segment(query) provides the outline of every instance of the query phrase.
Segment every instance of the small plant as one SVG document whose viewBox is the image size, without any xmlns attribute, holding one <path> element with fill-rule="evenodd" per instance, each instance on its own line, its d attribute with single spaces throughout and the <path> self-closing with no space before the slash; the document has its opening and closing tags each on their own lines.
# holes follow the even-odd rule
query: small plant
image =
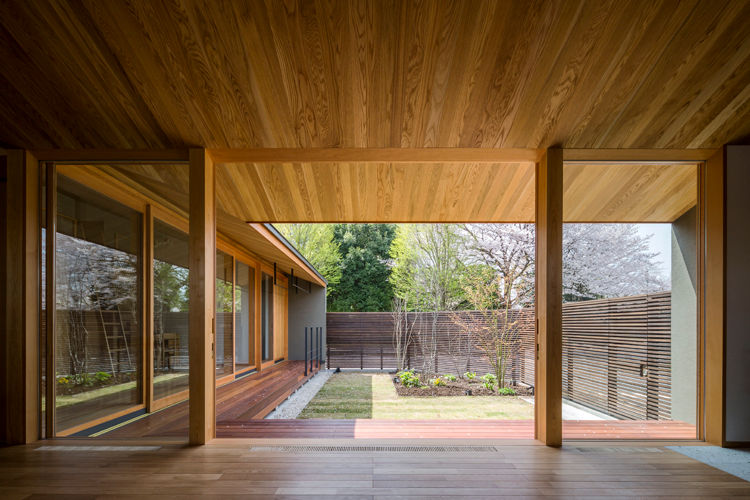
<svg viewBox="0 0 750 500">
<path fill-rule="evenodd" d="M 435 387 L 445 386 L 447 384 L 446 383 L 442 378 L 438 377 L 430 380 L 430 384 Z"/>
<path fill-rule="evenodd" d="M 112 375 L 106 372 L 104 372 L 100 371 L 100 372 L 95 373 L 94 378 L 97 383 L 103 384 L 109 381 L 112 377 Z"/>
<path fill-rule="evenodd" d="M 476 376 L 476 372 L 467 372 L 463 375 L 469 380 L 473 380 Z"/>
<path fill-rule="evenodd" d="M 447 374 L 443 376 L 443 380 L 444 379 L 450 382 L 455 382 L 457 378 L 455 375 L 449 374 Z"/>
<path fill-rule="evenodd" d="M 516 391 L 512 388 L 510 387 L 504 387 L 497 390 L 500 395 L 512 396 L 516 395 Z"/>
<path fill-rule="evenodd" d="M 494 390 L 497 378 L 495 375 L 487 373 L 482 378 L 484 387 L 490 390 Z"/>
<path fill-rule="evenodd" d="M 403 386 L 408 387 L 420 387 L 421 383 L 418 376 L 414 372 L 410 370 L 406 370 L 398 373 L 397 375 Z"/>
</svg>

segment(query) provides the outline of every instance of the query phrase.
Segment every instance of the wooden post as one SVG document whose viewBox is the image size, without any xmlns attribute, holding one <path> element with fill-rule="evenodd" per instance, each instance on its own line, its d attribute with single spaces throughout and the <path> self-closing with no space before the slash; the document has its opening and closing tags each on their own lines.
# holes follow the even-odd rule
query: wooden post
<svg viewBox="0 0 750 500">
<path fill-rule="evenodd" d="M 3 265 L 5 278 L 3 298 L 4 302 L 3 335 L 5 358 L 3 362 L 7 384 L 4 404 L 5 420 L 4 439 L 9 444 L 20 444 L 32 442 L 39 438 L 39 354 L 38 350 L 39 320 L 39 163 L 28 151 L 10 150 L 5 158 L 5 168 L 7 177 L 5 214 L 7 222 Z"/>
<path fill-rule="evenodd" d="M 562 225 L 563 157 L 561 149 L 548 149 L 536 167 L 536 324 L 536 339 L 537 345 L 535 399 L 535 438 L 550 446 L 560 446 L 562 442 Z"/>
<path fill-rule="evenodd" d="M 189 377 L 189 443 L 201 446 L 215 437 L 215 257 L 216 253 L 215 208 L 215 174 L 213 162 L 204 149 L 192 149 L 190 153 L 189 176 Z"/>
<path fill-rule="evenodd" d="M 154 393 L 153 389 L 154 375 L 154 295 L 153 252 L 153 228 L 154 222 L 152 206 L 147 204 L 144 216 L 143 266 L 144 286 L 143 293 L 145 308 L 144 307 L 145 345 L 144 354 L 145 358 L 143 364 L 144 370 L 145 398 L 146 412 L 154 411 Z"/>
<path fill-rule="evenodd" d="M 726 445 L 725 432 L 725 345 L 726 340 L 725 323 L 726 274 L 725 193 L 725 174 L 726 168 L 724 147 L 707 161 L 705 168 L 704 200 L 705 240 L 704 274 L 705 284 L 705 309 L 704 326 L 705 344 L 704 381 L 705 389 L 703 396 L 705 403 L 705 440 L 711 444 L 722 446 Z"/>
</svg>

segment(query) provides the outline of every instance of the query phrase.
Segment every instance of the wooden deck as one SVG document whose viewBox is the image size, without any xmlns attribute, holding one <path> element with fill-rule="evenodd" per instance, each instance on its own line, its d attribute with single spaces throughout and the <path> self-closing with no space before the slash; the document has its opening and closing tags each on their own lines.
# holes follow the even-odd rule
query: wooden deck
<svg viewBox="0 0 750 500">
<path fill-rule="evenodd" d="M 304 376 L 304 363 L 299 361 L 287 361 L 223 386 L 217 389 L 217 438 L 266 438 L 273 439 L 296 438 L 359 439 L 534 439 L 533 420 L 373 420 L 367 419 L 345 420 L 264 420 L 263 418 L 313 375 Z M 563 439 L 693 440 L 696 435 L 695 426 L 677 421 L 579 421 L 563 422 Z M 184 402 L 140 418 L 102 434 L 105 438 L 186 437 L 188 404 Z"/>
<path fill-rule="evenodd" d="M 267 440 L 218 440 L 201 447 L 128 440 L 111 442 L 66 439 L 0 449 L 0 497 L 12 499 L 33 498 L 72 498 L 83 500 L 109 498 L 182 498 L 271 499 L 338 499 L 363 500 L 404 498 L 419 499 L 561 498 L 647 498 L 721 498 L 750 496 L 750 483 L 663 447 L 597 443 L 551 448 L 532 443 L 485 440 L 481 447 L 464 448 L 455 441 L 414 441 L 294 440 L 292 449 L 279 448 L 290 442 Z M 342 447 L 328 452 L 320 446 Z"/>
<path fill-rule="evenodd" d="M 405 420 L 322 420 L 312 419 L 307 420 L 289 420 L 221 421 L 217 427 L 217 437 L 230 438 L 273 438 L 380 439 L 407 439 L 411 438 L 430 439 L 534 439 L 533 420 Z M 664 421 L 565 421 L 563 425 L 563 439 L 620 439 L 639 440 L 660 439 L 673 440 L 696 439 L 696 427 L 682 422 Z"/>
<path fill-rule="evenodd" d="M 249 423 L 258 419 L 262 419 L 314 374 L 309 372 L 304 376 L 304 361 L 285 361 L 264 370 L 247 376 L 216 389 L 216 404 L 217 428 L 225 421 L 240 421 Z M 122 426 L 106 432 L 101 436 L 115 438 L 148 437 L 176 437 L 187 436 L 188 428 L 188 405 L 186 401 L 142 417 Z"/>
</svg>

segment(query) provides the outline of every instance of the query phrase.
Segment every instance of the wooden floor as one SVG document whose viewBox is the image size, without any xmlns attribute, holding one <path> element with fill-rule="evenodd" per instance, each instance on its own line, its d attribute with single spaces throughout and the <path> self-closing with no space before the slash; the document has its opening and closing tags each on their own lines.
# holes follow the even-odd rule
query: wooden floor
<svg viewBox="0 0 750 500">
<path fill-rule="evenodd" d="M 176 498 L 311 499 L 430 499 L 537 498 L 672 497 L 709 498 L 750 497 L 750 483 L 664 448 L 651 445 L 644 447 L 615 444 L 575 444 L 556 449 L 517 440 L 512 442 L 484 440 L 481 448 L 461 446 L 460 442 L 428 440 L 417 441 L 355 440 L 301 440 L 287 441 L 232 439 L 218 439 L 204 447 L 190 447 L 171 444 L 155 445 L 153 440 L 146 446 L 137 440 L 118 441 L 60 440 L 0 449 L 0 497 L 10 499 L 35 498 L 72 498 L 83 500 L 98 498 Z M 319 447 L 339 447 L 340 452 Z"/>
<path fill-rule="evenodd" d="M 305 377 L 303 361 L 285 361 L 257 373 L 252 374 L 218 388 L 216 392 L 216 404 L 217 426 L 224 421 L 237 421 L 250 422 L 256 419 L 262 419 L 314 374 L 310 371 Z M 109 438 L 187 436 L 188 428 L 188 403 L 184 402 L 143 417 L 101 435 Z"/>
<path fill-rule="evenodd" d="M 222 421 L 217 426 L 217 438 L 309 438 L 366 439 L 373 438 L 394 439 L 417 438 L 470 439 L 534 439 L 533 420 L 369 420 L 364 419 L 350 420 L 311 420 L 288 420 Z M 620 439 L 641 440 L 656 439 L 677 440 L 697 438 L 695 426 L 681 422 L 635 421 L 565 421 L 563 425 L 564 439 Z"/>
</svg>

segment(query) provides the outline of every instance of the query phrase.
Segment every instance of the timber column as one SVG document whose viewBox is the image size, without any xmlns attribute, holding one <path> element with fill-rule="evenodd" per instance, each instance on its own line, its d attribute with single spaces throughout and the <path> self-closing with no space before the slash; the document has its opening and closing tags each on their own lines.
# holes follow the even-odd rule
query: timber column
<svg viewBox="0 0 750 500">
<path fill-rule="evenodd" d="M 535 438 L 550 446 L 560 446 L 562 442 L 562 253 L 563 185 L 563 155 L 561 149 L 553 148 L 547 150 L 536 166 L 536 292 L 535 296 L 536 338 Z"/>
<path fill-rule="evenodd" d="M 214 319 L 215 307 L 215 265 L 216 243 L 215 190 L 215 171 L 213 162 L 205 149 L 191 149 L 189 168 L 189 359 L 189 443 L 196 445 L 203 445 L 215 437 L 215 323 Z"/>
</svg>

